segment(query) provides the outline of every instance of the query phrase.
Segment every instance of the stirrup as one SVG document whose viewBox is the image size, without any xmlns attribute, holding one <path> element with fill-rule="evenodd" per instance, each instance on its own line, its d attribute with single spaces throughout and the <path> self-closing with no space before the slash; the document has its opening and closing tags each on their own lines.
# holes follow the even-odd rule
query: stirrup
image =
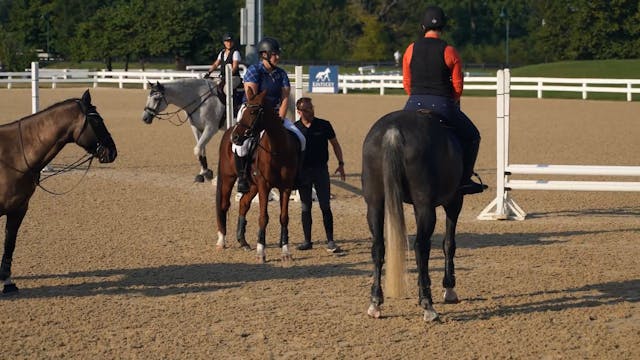
<svg viewBox="0 0 640 360">
<path fill-rule="evenodd" d="M 478 174 L 474 172 L 472 175 L 479 179 L 480 184 L 475 182 L 469 178 L 468 181 L 460 186 L 459 189 L 464 195 L 468 195 L 472 194 L 481 193 L 485 190 L 488 189 L 488 185 L 485 185 L 482 181 L 482 180 Z"/>
</svg>

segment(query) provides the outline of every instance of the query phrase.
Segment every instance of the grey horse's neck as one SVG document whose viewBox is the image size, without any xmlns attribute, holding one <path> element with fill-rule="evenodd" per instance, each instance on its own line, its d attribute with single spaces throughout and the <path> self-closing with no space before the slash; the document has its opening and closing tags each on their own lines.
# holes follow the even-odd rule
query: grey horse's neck
<svg viewBox="0 0 640 360">
<path fill-rule="evenodd" d="M 165 97 L 168 103 L 170 103 L 182 108 L 195 107 L 204 99 L 208 96 L 210 91 L 215 91 L 215 83 L 208 83 L 208 80 L 198 79 L 184 79 L 164 84 L 165 88 Z"/>
</svg>

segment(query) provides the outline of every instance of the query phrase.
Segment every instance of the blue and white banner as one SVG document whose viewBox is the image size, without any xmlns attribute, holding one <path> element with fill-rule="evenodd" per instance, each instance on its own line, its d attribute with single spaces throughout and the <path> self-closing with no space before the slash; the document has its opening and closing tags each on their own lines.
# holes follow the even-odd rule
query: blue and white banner
<svg viewBox="0 0 640 360">
<path fill-rule="evenodd" d="M 316 93 L 338 93 L 338 66 L 309 66 L 309 92 Z"/>
</svg>

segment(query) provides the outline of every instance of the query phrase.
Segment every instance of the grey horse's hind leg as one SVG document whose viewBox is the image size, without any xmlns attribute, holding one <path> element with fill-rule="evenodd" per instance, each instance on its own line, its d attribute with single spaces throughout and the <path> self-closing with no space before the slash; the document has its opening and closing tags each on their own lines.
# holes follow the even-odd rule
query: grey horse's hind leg
<svg viewBox="0 0 640 360">
<path fill-rule="evenodd" d="M 199 155 L 198 158 L 199 162 L 201 166 L 201 173 L 195 176 L 195 182 L 199 182 L 201 183 L 205 181 L 205 180 L 210 181 L 213 179 L 213 174 L 212 170 L 208 168 L 207 156 L 203 155 Z"/>
</svg>

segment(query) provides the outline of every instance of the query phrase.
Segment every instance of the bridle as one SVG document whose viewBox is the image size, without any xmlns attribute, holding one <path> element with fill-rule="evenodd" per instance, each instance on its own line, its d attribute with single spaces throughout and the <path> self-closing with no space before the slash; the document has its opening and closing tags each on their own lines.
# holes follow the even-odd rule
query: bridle
<svg viewBox="0 0 640 360">
<path fill-rule="evenodd" d="M 88 172 L 96 155 L 86 148 L 82 146 L 88 153 L 84 155 L 77 160 L 61 169 L 55 171 L 51 174 L 41 178 L 35 174 L 33 176 L 35 185 L 51 195 L 63 195 L 68 193 L 75 189 L 82 181 Z M 91 126 L 97 141 L 95 150 L 95 154 L 100 154 L 101 150 L 104 146 L 99 139 L 106 139 L 108 135 L 104 130 L 104 128 L 96 125 L 98 121 L 102 121 L 101 117 L 96 110 L 96 106 L 90 105 L 87 107 L 79 100 L 75 100 L 82 110 L 85 117 L 82 128 L 75 141 L 77 142 L 82 136 L 87 127 Z M 42 186 L 42 182 L 54 176 L 74 170 L 88 162 L 88 164 L 82 176 L 76 184 L 68 190 L 63 192 L 54 192 Z M 26 156 L 21 126 L 22 119 L 18 121 L 18 128 L 21 150 L 27 170 L 23 171 L 16 169 L 15 170 L 23 174 L 34 173 L 34 169 L 30 164 Z"/>
<path fill-rule="evenodd" d="M 241 136 L 243 141 L 248 138 L 255 137 L 257 132 L 255 128 L 258 121 L 262 119 L 264 115 L 264 106 L 257 104 L 246 104 L 244 111 L 250 110 L 257 112 L 250 125 L 246 125 L 240 122 L 238 122 L 234 125 L 234 129 L 232 133 L 233 134 L 235 133 L 237 128 L 246 129 Z"/>
<path fill-rule="evenodd" d="M 169 105 L 165 95 L 164 88 L 161 90 L 152 85 L 152 89 L 149 96 L 156 96 L 156 94 L 161 94 L 161 99 L 157 104 L 155 109 L 147 106 L 144 107 L 144 112 L 151 114 L 152 118 L 156 118 L 160 120 L 166 120 L 177 127 L 183 125 L 192 114 L 196 111 L 210 98 L 214 96 L 214 89 L 208 81 L 207 82 L 209 89 L 208 91 L 200 95 L 193 101 L 175 111 L 160 113 L 157 109 L 164 100 L 167 106 Z M 179 114 L 182 110 L 188 113 L 186 119 L 182 119 Z M 197 102 L 199 102 L 192 111 L 186 111 L 186 109 Z M 173 117 L 177 117 L 178 121 L 176 122 L 172 121 Z"/>
</svg>

